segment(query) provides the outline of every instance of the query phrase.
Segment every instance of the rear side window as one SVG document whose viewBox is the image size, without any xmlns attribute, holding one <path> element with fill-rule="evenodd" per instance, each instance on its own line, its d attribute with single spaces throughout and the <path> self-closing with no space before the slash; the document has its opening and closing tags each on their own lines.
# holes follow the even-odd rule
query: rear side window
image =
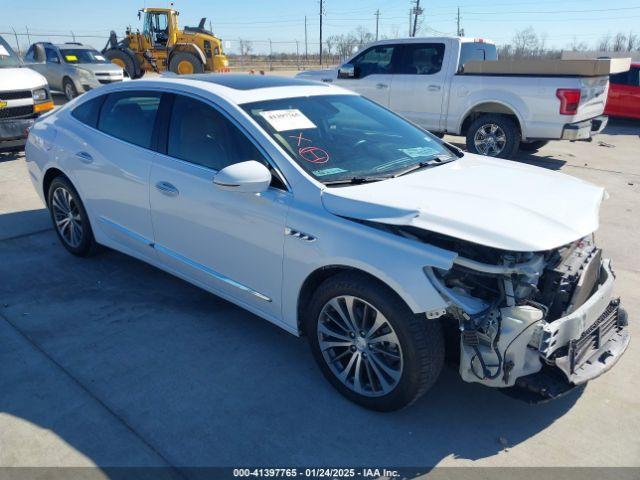
<svg viewBox="0 0 640 480">
<path fill-rule="evenodd" d="M 612 74 L 610 77 L 610 83 L 614 84 L 634 86 L 640 86 L 640 68 L 636 67 L 632 67 L 629 71 L 616 74 Z"/>
<path fill-rule="evenodd" d="M 223 115 L 209 105 L 186 96 L 176 95 L 170 122 L 167 149 L 168 155 L 188 162 L 215 170 L 220 170 L 229 165 L 250 160 L 255 160 L 269 165 L 250 140 Z"/>
<path fill-rule="evenodd" d="M 100 112 L 100 108 L 106 97 L 103 95 L 83 103 L 71 111 L 71 115 L 83 123 L 96 129 L 98 122 L 98 117 Z"/>
<path fill-rule="evenodd" d="M 437 73 L 441 70 L 443 61 L 445 48 L 444 44 L 434 43 L 432 44 L 408 44 L 403 47 L 404 51 L 403 59 L 398 73 L 404 74 L 431 75 Z"/>
<path fill-rule="evenodd" d="M 461 44 L 461 47 L 459 63 L 459 67 L 463 67 L 466 62 L 471 61 L 494 61 L 498 59 L 496 45 L 485 43 L 475 43 L 467 42 Z"/>
<path fill-rule="evenodd" d="M 98 129 L 121 140 L 146 148 L 150 148 L 155 121 L 161 98 L 161 93 L 151 92 L 121 92 L 109 94 L 104 102 L 100 111 Z"/>
</svg>

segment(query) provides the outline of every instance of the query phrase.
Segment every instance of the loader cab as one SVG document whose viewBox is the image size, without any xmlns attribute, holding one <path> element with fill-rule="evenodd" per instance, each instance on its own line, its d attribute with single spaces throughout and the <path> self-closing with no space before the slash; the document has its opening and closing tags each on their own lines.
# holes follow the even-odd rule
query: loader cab
<svg viewBox="0 0 640 480">
<path fill-rule="evenodd" d="M 139 18 L 144 14 L 143 27 L 143 34 L 147 39 L 153 49 L 165 49 L 175 43 L 177 32 L 177 22 L 176 18 L 178 14 L 176 11 L 168 9 L 144 9 L 139 11 Z"/>
</svg>

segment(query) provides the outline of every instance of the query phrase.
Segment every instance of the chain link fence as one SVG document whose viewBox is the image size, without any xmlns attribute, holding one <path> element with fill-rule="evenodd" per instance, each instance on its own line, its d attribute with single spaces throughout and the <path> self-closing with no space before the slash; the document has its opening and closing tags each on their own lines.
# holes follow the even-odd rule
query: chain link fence
<svg viewBox="0 0 640 480">
<path fill-rule="evenodd" d="M 223 39 L 223 49 L 228 56 L 231 70 L 240 72 L 249 71 L 259 72 L 303 70 L 320 68 L 319 43 L 296 40 L 244 39 Z M 19 30 L 12 27 L 0 28 L 0 34 L 11 44 L 15 47 L 17 53 L 22 56 L 32 43 L 41 42 L 61 43 L 72 42 L 77 42 L 90 45 L 99 50 L 107 44 L 110 31 L 99 32 L 75 31 L 39 31 L 26 28 Z M 326 46 L 323 50 L 322 68 L 337 66 L 346 59 L 328 50 Z"/>
</svg>

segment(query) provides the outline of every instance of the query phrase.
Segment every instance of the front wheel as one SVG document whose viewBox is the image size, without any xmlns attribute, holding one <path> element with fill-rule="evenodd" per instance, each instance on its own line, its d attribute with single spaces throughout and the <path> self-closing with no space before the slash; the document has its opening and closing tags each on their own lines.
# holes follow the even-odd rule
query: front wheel
<svg viewBox="0 0 640 480">
<path fill-rule="evenodd" d="M 444 342 L 440 323 L 415 315 L 398 296 L 384 285 L 361 274 L 345 273 L 332 277 L 323 283 L 315 293 L 306 312 L 305 329 L 315 359 L 324 375 L 341 394 L 364 407 L 379 411 L 393 411 L 410 405 L 429 389 L 437 379 L 442 368 L 444 356 Z"/>
<path fill-rule="evenodd" d="M 73 83 L 70 79 L 66 78 L 63 83 L 63 90 L 65 95 L 68 101 L 69 100 L 70 101 L 78 95 L 77 89 Z"/>
<path fill-rule="evenodd" d="M 485 114 L 480 116 L 472 122 L 467 131 L 466 138 L 466 147 L 469 152 L 477 154 L 508 159 L 513 157 L 517 152 L 520 144 L 521 136 L 519 128 L 515 121 L 508 116 L 496 114 Z"/>
</svg>

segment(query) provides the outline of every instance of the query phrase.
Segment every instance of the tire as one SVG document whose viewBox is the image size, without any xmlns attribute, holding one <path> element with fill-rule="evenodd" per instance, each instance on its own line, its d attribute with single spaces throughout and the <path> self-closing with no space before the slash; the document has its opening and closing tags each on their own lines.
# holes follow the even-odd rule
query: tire
<svg viewBox="0 0 640 480">
<path fill-rule="evenodd" d="M 169 66 L 170 71 L 177 74 L 181 74 L 204 73 L 204 66 L 200 60 L 194 54 L 187 52 L 177 52 L 172 55 Z M 185 71 L 186 68 L 190 71 Z"/>
<path fill-rule="evenodd" d="M 141 69 L 136 67 L 136 62 L 135 57 L 122 50 L 118 49 L 110 49 L 105 52 L 105 57 L 112 63 L 116 64 L 124 69 L 132 80 L 140 77 L 139 72 Z"/>
<path fill-rule="evenodd" d="M 78 193 L 69 180 L 63 176 L 58 176 L 51 182 L 47 196 L 49 210 L 55 232 L 63 246 L 71 253 L 76 256 L 85 257 L 90 255 L 96 251 L 97 247 L 87 213 Z M 68 214 L 69 210 L 73 214 L 73 220 Z"/>
<path fill-rule="evenodd" d="M 537 140 L 539 141 L 525 142 L 521 142 L 520 145 L 520 150 L 528 152 L 536 152 L 550 142 L 543 140 Z"/>
<path fill-rule="evenodd" d="M 521 135 L 519 128 L 515 121 L 508 116 L 496 114 L 484 114 L 473 121 L 467 130 L 466 139 L 467 150 L 472 153 L 508 159 L 513 157 L 517 152 L 520 145 Z M 483 138 L 487 140 L 485 151 L 476 141 L 477 137 L 478 142 L 482 142 Z M 500 141 L 501 137 L 505 140 Z M 493 137 L 493 143 L 490 142 Z"/>
<path fill-rule="evenodd" d="M 78 92 L 72 80 L 66 77 L 63 81 L 63 91 L 68 101 L 69 101 L 78 96 Z"/>
<path fill-rule="evenodd" d="M 366 408 L 378 411 L 394 411 L 412 404 L 432 386 L 440 374 L 444 359 L 444 339 L 440 323 L 413 313 L 398 295 L 383 284 L 363 274 L 346 272 L 331 277 L 321 284 L 313 295 L 302 320 L 314 357 L 324 376 L 339 392 L 350 400 Z M 344 313 L 350 311 L 357 313 L 353 317 L 361 330 L 356 331 L 347 323 L 340 324 L 330 318 L 338 318 L 341 323 L 345 319 L 339 315 L 335 305 Z M 337 375 L 346 371 L 345 379 L 341 380 Z M 352 301 L 352 310 L 344 308 Z M 358 370 L 358 385 L 356 385 L 356 370 Z M 384 336 L 389 342 L 378 340 Z M 335 341 L 336 347 L 327 347 Z M 383 371 L 391 372 L 388 376 Z"/>
</svg>

